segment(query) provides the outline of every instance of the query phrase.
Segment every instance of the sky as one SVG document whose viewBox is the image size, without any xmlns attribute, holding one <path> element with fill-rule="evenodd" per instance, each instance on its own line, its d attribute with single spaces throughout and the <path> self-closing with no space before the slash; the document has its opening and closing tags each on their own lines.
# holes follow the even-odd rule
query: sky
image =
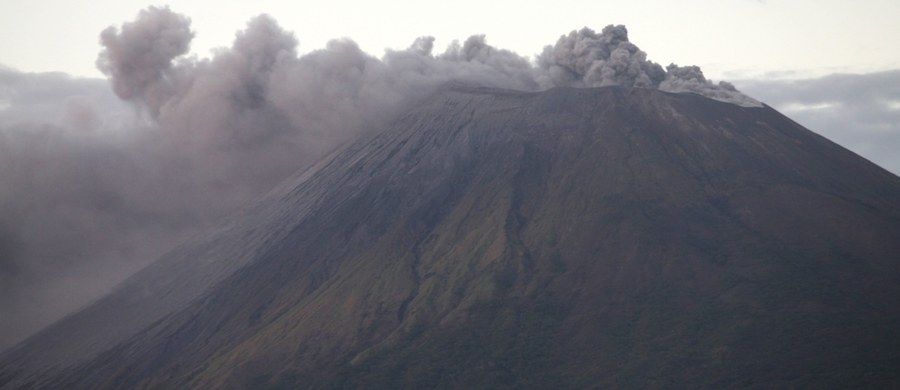
<svg viewBox="0 0 900 390">
<path fill-rule="evenodd" d="M 128 0 L 62 1 L 40 0 L 0 0 L 0 320 L 0 351 L 95 298 L 184 239 L 200 233 L 339 144 L 377 128 L 443 82 L 461 80 L 532 91 L 557 86 L 643 85 L 673 92 L 696 92 L 737 104 L 768 104 L 800 123 L 896 174 L 900 173 L 900 27 L 900 1 L 773 0 L 601 1 L 380 1 L 291 2 L 287 1 L 176 1 L 167 5 Z M 599 37 L 611 41 L 597 51 L 577 53 L 574 48 Z M 743 94 L 701 78 L 700 68 L 708 79 L 731 81 Z M 593 30 L 568 34 L 585 26 Z M 683 67 L 665 69 L 672 62 Z"/>
<path fill-rule="evenodd" d="M 659 62 L 698 65 L 713 79 L 768 75 L 794 78 L 842 72 L 867 72 L 900 68 L 900 51 L 895 37 L 900 37 L 900 2 L 893 0 L 687 0 L 676 3 L 665 1 L 476 1 L 470 0 L 433 2 L 413 1 L 349 1 L 307 2 L 263 0 L 250 2 L 238 0 L 170 2 L 172 10 L 190 16 L 196 35 L 191 52 L 205 58 L 213 48 L 228 46 L 237 31 L 253 16 L 267 12 L 299 39 L 301 52 L 323 47 L 330 38 L 351 37 L 368 53 L 378 56 L 387 48 L 404 49 L 418 36 L 433 35 L 438 47 L 473 34 L 485 34 L 491 44 L 530 57 L 564 33 L 585 26 L 598 29 L 608 24 L 623 24 L 629 27 L 632 40 Z M 152 4 L 144 0 L 61 1 L 57 0 L 1 0 L 0 5 L 0 64 L 24 71 L 36 72 L 59 71 L 80 76 L 101 76 L 93 64 L 100 47 L 97 33 L 108 26 L 132 19 L 138 10 Z"/>
</svg>

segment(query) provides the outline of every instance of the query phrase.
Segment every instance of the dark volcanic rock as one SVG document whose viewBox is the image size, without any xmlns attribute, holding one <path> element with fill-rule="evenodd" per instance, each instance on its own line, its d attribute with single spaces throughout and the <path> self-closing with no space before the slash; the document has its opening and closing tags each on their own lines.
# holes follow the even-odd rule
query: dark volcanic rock
<svg viewBox="0 0 900 390">
<path fill-rule="evenodd" d="M 694 95 L 625 88 L 556 89 L 536 94 L 458 87 L 446 89 L 418 106 L 375 137 L 349 145 L 283 185 L 233 220 L 221 233 L 190 244 L 136 276 L 104 300 L 42 332 L 3 357 L 0 379 L 5 388 L 49 387 L 64 388 L 376 388 L 811 387 L 892 387 L 900 382 L 900 179 L 767 108 L 743 108 Z"/>
</svg>

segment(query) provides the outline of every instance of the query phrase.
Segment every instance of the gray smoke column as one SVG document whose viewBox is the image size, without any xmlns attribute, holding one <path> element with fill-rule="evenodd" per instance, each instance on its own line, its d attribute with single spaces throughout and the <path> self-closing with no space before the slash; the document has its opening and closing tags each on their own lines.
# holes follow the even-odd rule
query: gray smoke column
<svg viewBox="0 0 900 390">
<path fill-rule="evenodd" d="M 706 79 L 698 66 L 684 66 L 680 67 L 674 64 L 670 64 L 667 68 L 667 78 L 657 87 L 663 91 L 677 93 L 694 93 L 708 97 L 712 99 L 749 107 L 757 107 L 762 106 L 760 102 L 740 92 L 730 83 L 723 81 L 716 84 Z"/>
<path fill-rule="evenodd" d="M 100 40 L 105 49 L 100 55 L 97 61 L 97 67 L 110 78 L 115 93 L 123 99 L 140 101 L 150 108 L 152 114 L 156 115 L 161 101 L 168 95 L 167 74 L 171 69 L 173 59 L 187 53 L 194 35 L 190 28 L 190 18 L 174 13 L 168 8 L 151 7 L 141 11 L 136 21 L 124 24 L 120 30 L 110 26 L 101 33 Z"/>
<path fill-rule="evenodd" d="M 544 87 L 552 86 L 597 87 L 615 85 L 644 88 L 653 88 L 666 78 L 665 71 L 657 64 L 647 61 L 647 55 L 628 40 L 627 28 L 621 25 L 616 26 L 608 25 L 599 34 L 589 28 L 585 28 L 560 37 L 555 46 L 547 46 L 538 58 L 538 66 L 545 71 L 549 80 L 543 80 Z"/>
<path fill-rule="evenodd" d="M 744 106 L 760 106 L 759 102 L 737 91 L 732 84 L 722 82 L 715 84 L 705 78 L 697 66 L 680 67 L 673 64 L 664 69 L 658 64 L 647 60 L 647 54 L 629 41 L 626 27 L 622 25 L 608 25 L 599 33 L 587 28 L 572 32 L 559 38 L 555 45 L 546 47 L 537 60 L 537 64 L 541 71 L 538 76 L 538 81 L 543 89 L 555 86 L 586 87 L 621 86 L 643 88 L 653 88 L 676 93 L 696 93 L 713 99 Z"/>
</svg>

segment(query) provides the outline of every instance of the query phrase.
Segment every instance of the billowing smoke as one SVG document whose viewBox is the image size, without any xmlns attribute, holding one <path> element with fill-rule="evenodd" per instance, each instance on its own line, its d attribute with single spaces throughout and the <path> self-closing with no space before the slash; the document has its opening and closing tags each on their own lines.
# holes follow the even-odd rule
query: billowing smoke
<svg viewBox="0 0 900 390">
<path fill-rule="evenodd" d="M 173 59 L 187 53 L 194 35 L 190 28 L 190 19 L 164 8 L 151 7 L 140 12 L 137 21 L 124 24 L 120 30 L 110 26 L 100 34 L 101 42 L 105 49 L 97 60 L 97 67 L 111 79 L 113 90 L 122 99 L 140 101 L 156 115 L 160 101 L 166 98 L 170 92 L 168 83 Z"/>
<path fill-rule="evenodd" d="M 757 107 L 762 106 L 760 102 L 740 92 L 730 83 L 723 81 L 715 84 L 705 78 L 699 67 L 695 66 L 678 66 L 674 64 L 670 64 L 667 68 L 667 77 L 658 87 L 660 90 L 677 93 L 693 93 L 705 96 L 712 99 L 749 107 Z"/>
<path fill-rule="evenodd" d="M 0 321 L 0 348 L 4 348 L 42 326 L 94 298 L 180 241 L 207 227 L 345 141 L 384 126 L 405 109 L 449 81 L 528 91 L 561 86 L 588 87 L 614 85 L 696 93 L 749 106 L 754 102 L 727 84 L 712 84 L 694 67 L 662 67 L 646 59 L 646 54 L 629 41 L 624 26 L 608 26 L 600 34 L 586 28 L 563 36 L 532 62 L 518 54 L 490 46 L 483 35 L 452 43 L 443 53 L 434 54 L 434 37 L 419 37 L 405 50 L 388 50 L 381 59 L 365 53 L 350 39 L 334 40 L 321 49 L 298 56 L 298 39 L 266 14 L 253 19 L 235 37 L 234 43 L 206 59 L 187 57 L 193 35 L 189 19 L 166 8 L 151 7 L 140 12 L 136 20 L 102 31 L 98 67 L 110 81 L 74 79 L 60 74 L 27 74 L 0 67 L 0 216 L 0 318 L 15 320 Z"/>
<path fill-rule="evenodd" d="M 617 85 L 644 88 L 655 88 L 666 78 L 666 72 L 657 64 L 647 61 L 647 55 L 635 45 L 629 42 L 626 28 L 621 25 L 615 26 L 611 25 L 604 28 L 599 34 L 587 27 L 561 37 L 554 46 L 547 46 L 538 58 L 538 64 L 549 79 L 542 82 L 545 87 L 552 86 L 597 87 Z"/>
<path fill-rule="evenodd" d="M 731 84 L 724 82 L 715 84 L 705 78 L 699 67 L 695 66 L 680 67 L 672 63 L 664 70 L 660 65 L 647 60 L 647 55 L 628 39 L 627 29 L 621 25 L 608 25 L 599 34 L 587 27 L 560 37 L 555 45 L 546 47 L 536 61 L 540 69 L 538 80 L 543 88 L 555 86 L 588 87 L 599 87 L 616 85 L 641 88 L 657 88 L 664 91 L 678 93 L 695 93 L 714 99 L 744 106 L 760 106 L 759 102 L 739 92 Z"/>
</svg>

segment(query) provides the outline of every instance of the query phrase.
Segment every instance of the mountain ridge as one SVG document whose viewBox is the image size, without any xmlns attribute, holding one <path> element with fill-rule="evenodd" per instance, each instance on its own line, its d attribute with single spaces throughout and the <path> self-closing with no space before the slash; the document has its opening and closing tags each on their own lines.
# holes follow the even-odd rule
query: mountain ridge
<svg viewBox="0 0 900 390">
<path fill-rule="evenodd" d="M 280 186 L 220 233 L 211 235 L 207 260 L 224 259 L 232 265 L 195 286 L 194 301 L 165 306 L 156 320 L 69 368 L 20 373 L 0 369 L 2 387 L 23 387 L 29 381 L 73 388 L 170 387 L 291 387 L 302 383 L 315 387 L 527 386 L 660 385 L 684 383 L 700 386 L 825 384 L 898 383 L 888 369 L 898 358 L 887 338 L 891 324 L 900 324 L 900 309 L 888 299 L 898 292 L 897 236 L 900 232 L 900 178 L 796 124 L 768 107 L 739 107 L 694 95 L 615 87 L 592 89 L 561 88 L 532 93 L 449 85 L 367 140 L 350 144 Z M 817 368 L 843 365 L 845 370 L 820 373 Z M 41 343 L 44 332 L 20 348 Z M 866 331 L 854 339 L 843 330 Z M 55 326 L 62 330 L 73 321 L 67 318 Z M 190 259 L 190 249 L 174 252 Z"/>
</svg>

